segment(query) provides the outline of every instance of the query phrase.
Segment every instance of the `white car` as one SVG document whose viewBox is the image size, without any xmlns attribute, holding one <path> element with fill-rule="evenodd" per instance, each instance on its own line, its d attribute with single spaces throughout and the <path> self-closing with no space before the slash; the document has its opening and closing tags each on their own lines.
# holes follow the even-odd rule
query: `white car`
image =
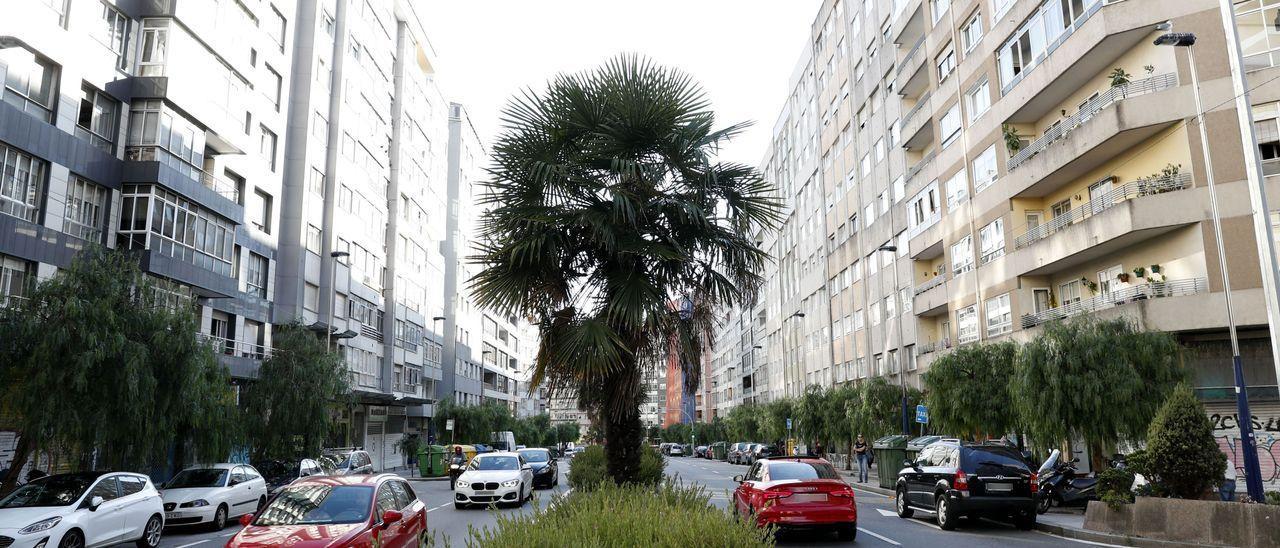
<svg viewBox="0 0 1280 548">
<path fill-rule="evenodd" d="M 147 476 L 131 473 L 90 472 L 54 475 L 38 479 L 24 485 L 0 500 L 0 544 L 8 548 L 93 548 L 125 542 L 135 542 L 139 548 L 157 548 L 164 524 L 161 497 Z"/>
<path fill-rule="evenodd" d="M 510 503 L 521 507 L 533 495 L 533 473 L 531 467 L 519 453 L 511 452 L 496 452 L 478 455 L 471 460 L 466 469 L 458 478 L 455 490 L 455 508 L 461 509 L 473 504 L 487 505 L 491 504 Z"/>
<path fill-rule="evenodd" d="M 231 518 L 255 512 L 266 504 L 268 492 L 265 481 L 257 470 L 249 465 L 224 463 L 190 468 L 184 470 L 162 485 L 162 492 L 166 525 L 207 525 L 216 530 L 221 530 Z"/>
<path fill-rule="evenodd" d="M 684 456 L 683 449 L 682 445 L 676 444 L 672 444 L 669 450 L 669 456 Z"/>
</svg>

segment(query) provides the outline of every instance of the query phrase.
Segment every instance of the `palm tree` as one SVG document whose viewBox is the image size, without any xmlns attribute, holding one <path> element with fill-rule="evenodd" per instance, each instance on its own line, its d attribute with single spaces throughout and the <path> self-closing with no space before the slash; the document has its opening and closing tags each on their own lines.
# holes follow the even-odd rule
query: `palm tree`
<svg viewBox="0 0 1280 548">
<path fill-rule="evenodd" d="M 753 167 L 716 161 L 719 145 L 745 128 L 745 123 L 715 130 L 714 115 L 700 86 L 687 75 L 636 56 L 620 56 L 589 72 L 557 76 L 540 95 L 530 90 L 512 99 L 503 112 L 504 131 L 493 148 L 478 254 L 472 259 L 484 269 L 470 281 L 480 306 L 527 317 L 538 324 L 541 336 L 530 389 L 544 384 L 552 394 L 576 392 L 580 406 L 602 422 L 610 477 L 621 484 L 635 479 L 644 432 L 639 417 L 646 375 L 670 356 L 682 363 L 686 391 L 696 390 L 702 350 L 708 348 L 715 309 L 753 301 L 763 280 L 760 272 L 768 257 L 752 237 L 777 226 L 780 209 L 772 188 Z"/>
</svg>

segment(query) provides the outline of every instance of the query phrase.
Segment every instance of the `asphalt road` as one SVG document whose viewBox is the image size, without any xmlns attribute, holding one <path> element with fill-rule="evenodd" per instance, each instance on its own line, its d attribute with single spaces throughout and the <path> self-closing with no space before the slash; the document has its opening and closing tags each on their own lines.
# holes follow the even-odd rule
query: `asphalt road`
<svg viewBox="0 0 1280 548">
<path fill-rule="evenodd" d="M 915 519 L 900 519 L 894 511 L 893 501 L 888 497 L 861 489 L 855 485 L 859 528 L 855 543 L 862 546 L 905 546 L 1032 547 L 1097 545 L 1054 536 L 1038 531 L 1019 531 L 1010 525 L 987 520 L 964 520 L 957 530 L 947 532 L 938 529 L 931 513 L 917 510 Z M 667 473 L 689 484 L 697 484 L 705 487 L 715 503 L 727 508 L 733 491 L 737 486 L 732 477 L 745 472 L 748 467 L 703 459 L 674 457 L 668 460 Z M 849 544 L 838 542 L 834 534 L 791 534 L 778 539 L 778 546 L 840 546 Z"/>
</svg>

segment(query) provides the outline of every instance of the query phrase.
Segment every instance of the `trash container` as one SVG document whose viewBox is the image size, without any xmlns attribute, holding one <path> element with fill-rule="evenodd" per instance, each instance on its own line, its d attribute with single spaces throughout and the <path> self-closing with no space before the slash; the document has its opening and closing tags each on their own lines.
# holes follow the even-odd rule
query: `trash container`
<svg viewBox="0 0 1280 548">
<path fill-rule="evenodd" d="M 437 445 L 431 445 L 419 451 L 418 460 L 418 464 L 421 477 L 437 477 L 447 475 L 447 458 L 448 452 L 446 447 Z"/>
<path fill-rule="evenodd" d="M 943 436 L 935 435 L 927 435 L 915 438 L 909 441 L 906 446 L 904 459 L 913 461 L 917 460 L 919 452 L 926 446 L 943 438 Z"/>
<path fill-rule="evenodd" d="M 725 460 L 727 456 L 726 450 L 727 446 L 727 442 L 715 442 L 708 448 L 712 452 L 711 457 L 715 460 Z"/>
<path fill-rule="evenodd" d="M 897 474 L 900 469 L 905 458 L 905 451 L 909 435 L 896 434 L 882 437 L 873 442 L 872 447 L 876 464 L 878 481 L 881 488 L 890 489 L 894 488 L 897 478 Z"/>
</svg>

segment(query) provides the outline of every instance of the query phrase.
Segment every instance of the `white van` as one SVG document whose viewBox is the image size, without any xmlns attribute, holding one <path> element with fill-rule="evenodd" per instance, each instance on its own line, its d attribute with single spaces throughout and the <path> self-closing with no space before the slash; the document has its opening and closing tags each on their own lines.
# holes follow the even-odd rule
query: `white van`
<svg viewBox="0 0 1280 548">
<path fill-rule="evenodd" d="M 499 432 L 491 432 L 491 444 L 496 451 L 514 451 L 517 447 L 513 432 L 509 431 L 503 431 Z"/>
</svg>

